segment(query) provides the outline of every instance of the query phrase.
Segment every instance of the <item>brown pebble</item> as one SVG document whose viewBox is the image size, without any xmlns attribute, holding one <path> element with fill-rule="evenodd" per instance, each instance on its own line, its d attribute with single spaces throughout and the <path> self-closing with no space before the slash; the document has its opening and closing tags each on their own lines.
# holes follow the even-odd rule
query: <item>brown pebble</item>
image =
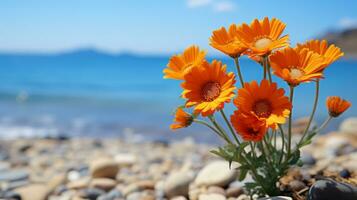
<svg viewBox="0 0 357 200">
<path fill-rule="evenodd" d="M 237 197 L 244 193 L 244 190 L 242 188 L 236 187 L 234 188 L 228 188 L 226 191 L 226 196 L 229 197 Z"/>
<path fill-rule="evenodd" d="M 223 188 L 216 186 L 210 186 L 207 191 L 208 193 L 212 193 L 221 194 L 225 196 L 226 194 L 225 190 Z"/>
</svg>

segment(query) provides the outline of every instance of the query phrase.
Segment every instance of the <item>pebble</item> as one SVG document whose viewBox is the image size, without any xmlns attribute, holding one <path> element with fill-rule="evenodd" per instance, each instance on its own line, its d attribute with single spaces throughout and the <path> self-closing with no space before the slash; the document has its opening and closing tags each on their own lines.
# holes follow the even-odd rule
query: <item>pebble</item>
<svg viewBox="0 0 357 200">
<path fill-rule="evenodd" d="M 29 185 L 15 189 L 14 192 L 20 195 L 22 200 L 44 200 L 46 199 L 48 194 L 49 194 L 49 191 L 46 185 L 42 184 L 31 184 Z"/>
<path fill-rule="evenodd" d="M 137 157 L 135 155 L 127 153 L 123 153 L 121 154 L 117 154 L 114 158 L 115 162 L 121 167 L 125 167 L 134 165 L 137 161 Z"/>
<path fill-rule="evenodd" d="M 91 200 L 95 200 L 101 195 L 105 194 L 105 191 L 102 190 L 97 188 L 85 188 L 87 189 L 83 189 L 78 192 L 78 195 L 79 197 Z"/>
<path fill-rule="evenodd" d="M 79 179 L 68 183 L 67 185 L 68 189 L 76 189 L 74 190 L 86 188 L 89 184 L 90 183 L 90 179 L 89 177 L 85 177 L 80 179 Z"/>
<path fill-rule="evenodd" d="M 118 190 L 116 189 L 111 190 L 109 193 L 99 196 L 97 200 L 116 200 L 122 198 L 124 198 L 123 194 Z"/>
<path fill-rule="evenodd" d="M 228 188 L 226 191 L 226 196 L 229 197 L 237 197 L 244 193 L 244 192 L 243 188 L 235 187 L 231 187 L 233 188 Z"/>
<path fill-rule="evenodd" d="M 101 189 L 105 191 L 108 191 L 114 188 L 116 185 L 117 184 L 116 181 L 113 180 L 108 178 L 96 178 L 92 180 L 91 181 L 89 185 L 91 187 L 97 188 Z"/>
<path fill-rule="evenodd" d="M 199 194 L 199 199 L 197 200 L 226 200 L 226 197 L 224 195 L 220 194 L 201 194 L 200 196 Z"/>
<path fill-rule="evenodd" d="M 113 160 L 104 158 L 100 159 L 98 159 L 92 162 L 90 166 L 90 168 L 91 176 L 95 178 L 111 178 L 115 179 L 116 176 L 118 172 L 119 168 L 118 164 Z"/>
<path fill-rule="evenodd" d="M 346 169 L 344 169 L 340 171 L 339 175 L 344 178 L 350 178 L 351 177 L 351 173 Z"/>
<path fill-rule="evenodd" d="M 289 188 L 290 186 L 291 190 L 296 192 L 300 191 L 306 187 L 306 186 L 302 181 L 296 180 L 291 181 L 289 184 Z"/>
<path fill-rule="evenodd" d="M 310 189 L 308 195 L 308 200 L 322 200 L 331 199 L 356 200 L 357 198 L 357 187 L 355 186 L 344 183 L 340 183 L 332 180 L 318 180 Z"/>
<path fill-rule="evenodd" d="M 27 180 L 29 178 L 29 174 L 27 170 L 3 170 L 5 171 L 0 171 L 0 181 L 9 182 L 16 181 Z"/>
<path fill-rule="evenodd" d="M 203 185 L 206 186 L 220 186 L 224 187 L 228 185 L 230 183 L 236 178 L 238 174 L 236 170 L 232 169 L 229 169 L 229 165 L 228 162 L 224 161 L 215 161 L 205 166 L 198 174 L 195 180 L 195 184 L 199 186 Z"/>
<path fill-rule="evenodd" d="M 282 196 L 274 196 L 276 197 L 270 197 L 260 198 L 257 200 L 294 200 L 290 197 Z"/>
<path fill-rule="evenodd" d="M 212 186 L 208 187 L 207 193 L 210 193 L 221 194 L 225 196 L 226 194 L 225 190 L 223 188 L 216 186 Z"/>
<path fill-rule="evenodd" d="M 339 128 L 341 132 L 349 133 L 353 134 L 357 134 L 357 117 L 351 117 L 346 119 L 341 123 L 340 128 Z"/>
<path fill-rule="evenodd" d="M 164 189 L 165 195 L 168 197 L 181 196 L 186 196 L 188 195 L 189 185 L 194 178 L 192 173 L 190 172 L 173 172 L 175 173 L 171 173 L 166 180 L 164 185 Z"/>
</svg>

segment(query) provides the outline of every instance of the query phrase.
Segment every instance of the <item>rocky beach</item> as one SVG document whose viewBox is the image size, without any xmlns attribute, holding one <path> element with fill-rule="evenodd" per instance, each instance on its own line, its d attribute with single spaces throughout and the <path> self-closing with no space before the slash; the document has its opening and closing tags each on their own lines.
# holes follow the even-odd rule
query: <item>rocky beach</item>
<svg viewBox="0 0 357 200">
<path fill-rule="evenodd" d="M 184 200 L 249 200 L 250 196 L 243 186 L 252 179 L 248 176 L 243 182 L 237 180 L 239 170 L 229 169 L 228 162 L 221 160 L 209 152 L 217 145 L 201 144 L 196 142 L 191 138 L 173 142 L 157 141 L 133 141 L 122 139 L 114 139 L 73 138 L 59 137 L 57 138 L 22 138 L 1 141 L 0 162 L 0 178 L 1 188 L 0 199 L 29 200 L 82 200 L 86 199 L 95 200 L 153 200 L 157 199 Z M 320 135 L 315 138 L 313 144 L 302 150 L 303 167 L 291 169 L 287 176 L 281 178 L 279 188 L 294 199 L 326 199 L 334 197 L 341 199 L 357 199 L 357 118 L 347 118 L 340 126 L 339 130 L 324 135 Z M 296 136 L 299 132 L 299 126 L 304 125 L 304 119 L 296 121 L 294 131 Z M 274 197 L 269 199 L 292 199 L 289 197 Z"/>
</svg>

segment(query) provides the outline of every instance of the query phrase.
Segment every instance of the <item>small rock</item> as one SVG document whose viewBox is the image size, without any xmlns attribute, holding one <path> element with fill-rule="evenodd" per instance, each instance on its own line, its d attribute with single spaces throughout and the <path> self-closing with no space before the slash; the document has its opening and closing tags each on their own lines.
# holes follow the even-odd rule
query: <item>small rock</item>
<svg viewBox="0 0 357 200">
<path fill-rule="evenodd" d="M 199 195 L 199 200 L 226 200 L 226 197 L 220 194 L 203 194 Z"/>
<path fill-rule="evenodd" d="M 121 192 L 116 189 L 114 189 L 112 190 L 108 193 L 104 195 L 102 195 L 96 200 L 115 200 L 119 199 L 124 198 Z"/>
<path fill-rule="evenodd" d="M 90 179 L 89 177 L 85 177 L 80 179 L 79 179 L 68 183 L 67 185 L 68 189 L 76 189 L 74 190 L 86 188 L 89 184 L 90 183 Z"/>
<path fill-rule="evenodd" d="M 289 185 L 289 186 L 291 190 L 296 192 L 300 191 L 306 187 L 306 186 L 302 181 L 296 180 L 294 180 L 290 182 Z"/>
<path fill-rule="evenodd" d="M 174 172 L 169 175 L 165 182 L 164 189 L 165 194 L 167 197 L 182 196 L 187 196 L 188 194 L 189 185 L 190 183 L 193 179 L 194 178 L 192 173 L 190 172 Z"/>
<path fill-rule="evenodd" d="M 351 173 L 346 169 L 342 169 L 344 170 L 340 171 L 339 175 L 344 178 L 350 178 L 351 177 Z"/>
<path fill-rule="evenodd" d="M 251 200 L 249 196 L 245 194 L 240 195 L 237 199 L 238 200 Z"/>
<path fill-rule="evenodd" d="M 235 187 L 231 187 L 233 188 L 228 188 L 226 191 L 226 196 L 229 197 L 237 197 L 244 193 L 244 192 L 243 188 Z"/>
<path fill-rule="evenodd" d="M 46 185 L 42 184 L 31 184 L 26 186 L 18 188 L 14 190 L 16 193 L 20 195 L 22 200 L 44 200 L 46 199 L 49 192 L 49 191 Z"/>
<path fill-rule="evenodd" d="M 101 195 L 105 194 L 106 193 L 102 190 L 97 188 L 85 188 L 87 189 L 83 189 L 78 192 L 78 195 L 79 197 L 91 200 L 95 200 Z"/>
<path fill-rule="evenodd" d="M 90 183 L 90 187 L 98 188 L 104 190 L 104 191 L 108 191 L 112 189 L 116 186 L 116 181 L 113 180 L 108 178 L 97 178 L 93 179 Z"/>
<path fill-rule="evenodd" d="M 6 199 L 17 200 L 22 200 L 20 194 L 17 193 L 13 191 L 8 191 L 4 192 L 4 194 L 2 194 L 1 193 L 0 198 Z"/>
<path fill-rule="evenodd" d="M 187 198 L 183 196 L 177 196 L 175 197 L 169 199 L 171 200 L 187 200 Z"/>
<path fill-rule="evenodd" d="M 118 172 L 119 168 L 118 164 L 114 161 L 110 159 L 105 159 L 99 159 L 92 162 L 90 166 L 90 170 L 92 177 L 97 178 L 115 178 Z"/>
<path fill-rule="evenodd" d="M 199 186 L 203 185 L 206 186 L 219 186 L 224 187 L 230 183 L 236 178 L 238 174 L 236 170 L 230 169 L 229 170 L 229 166 L 228 162 L 224 161 L 215 161 L 205 166 L 198 174 L 195 180 L 195 184 Z"/>
<path fill-rule="evenodd" d="M 315 165 L 316 161 L 316 160 L 311 154 L 307 153 L 302 153 L 301 158 L 301 159 L 303 163 L 303 164 L 308 165 Z"/>
<path fill-rule="evenodd" d="M 322 200 L 331 199 L 356 200 L 357 198 L 357 187 L 355 186 L 344 183 L 340 183 L 332 180 L 318 180 L 310 189 L 308 195 L 308 200 Z"/>
<path fill-rule="evenodd" d="M 125 167 L 134 165 L 137 161 L 137 159 L 135 155 L 126 153 L 121 153 L 123 154 L 117 154 L 114 159 L 120 167 Z"/>
<path fill-rule="evenodd" d="M 5 170 L 0 172 L 0 182 L 9 182 L 16 181 L 27 180 L 29 176 L 29 175 L 28 171 L 24 170 L 11 170 L 7 171 Z"/>
<path fill-rule="evenodd" d="M 346 119 L 341 123 L 340 128 L 339 128 L 341 132 L 349 133 L 353 134 L 357 134 L 357 117 L 351 117 Z"/>
<path fill-rule="evenodd" d="M 276 197 L 270 197 L 260 198 L 257 200 L 294 200 L 290 197 L 282 196 L 274 196 Z"/>
<path fill-rule="evenodd" d="M 225 196 L 226 194 L 225 190 L 223 188 L 216 186 L 210 186 L 207 191 L 207 193 L 212 193 L 221 194 Z"/>
</svg>

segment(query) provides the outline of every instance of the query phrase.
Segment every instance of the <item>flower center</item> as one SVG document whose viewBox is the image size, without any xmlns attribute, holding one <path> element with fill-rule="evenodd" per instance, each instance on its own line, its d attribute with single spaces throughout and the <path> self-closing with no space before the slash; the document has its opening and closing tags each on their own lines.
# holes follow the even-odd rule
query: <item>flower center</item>
<svg viewBox="0 0 357 200">
<path fill-rule="evenodd" d="M 253 110 L 254 112 L 258 117 L 267 118 L 269 117 L 272 111 L 272 107 L 270 102 L 266 100 L 259 100 L 255 102 L 253 106 Z"/>
<path fill-rule="evenodd" d="M 201 94 L 202 98 L 206 101 L 212 101 L 216 99 L 220 94 L 221 90 L 221 87 L 219 83 L 215 82 L 208 82 L 202 87 L 201 92 Z"/>
<path fill-rule="evenodd" d="M 254 46 L 259 49 L 263 49 L 269 46 L 272 42 L 272 40 L 268 38 L 260 38 L 262 39 L 258 39 L 255 43 Z"/>
<path fill-rule="evenodd" d="M 297 68 L 293 68 L 291 69 L 290 70 L 290 77 L 293 79 L 298 79 L 304 75 L 304 72 L 301 70 Z"/>
</svg>

